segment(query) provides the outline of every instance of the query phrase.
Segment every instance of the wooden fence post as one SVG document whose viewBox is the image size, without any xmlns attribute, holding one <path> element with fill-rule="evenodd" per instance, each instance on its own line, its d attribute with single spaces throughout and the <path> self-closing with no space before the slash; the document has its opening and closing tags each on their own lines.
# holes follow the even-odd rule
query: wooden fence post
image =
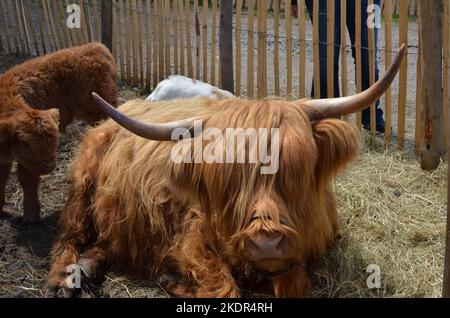
<svg viewBox="0 0 450 318">
<path fill-rule="evenodd" d="M 447 229 L 446 233 L 445 256 L 444 272 L 443 287 L 443 298 L 450 298 L 450 159 L 448 159 L 448 190 L 447 213 Z M 448 4 L 446 4 L 446 15 L 447 13 L 446 22 L 444 28 L 448 28 L 450 25 L 450 14 Z M 449 65 L 446 65 L 447 83 L 446 81 L 447 89 L 448 93 L 450 90 L 450 69 L 448 69 Z M 450 154 L 450 136 L 447 136 L 447 145 L 444 147 L 448 147 L 447 154 Z M 446 55 L 449 60 L 450 58 L 450 51 L 447 43 L 446 51 Z M 447 101 L 446 105 L 450 105 L 450 93 L 446 97 Z M 446 33 L 447 41 L 450 41 L 449 37 L 450 35 L 447 31 Z M 449 116 L 448 111 L 446 116 Z M 448 117 L 447 120 L 450 120 Z"/>
<path fill-rule="evenodd" d="M 443 106 L 442 77 L 442 60 L 443 56 L 442 51 L 443 40 L 442 15 L 442 1 L 420 1 L 420 9 L 421 21 L 433 21 L 433 23 L 420 23 L 420 35 L 423 55 L 422 72 L 423 83 L 422 92 L 422 126 L 421 165 L 423 170 L 435 170 L 439 165 L 442 152 L 442 145 L 441 141 Z"/>
<path fill-rule="evenodd" d="M 233 54 L 233 2 L 228 0 L 220 0 L 220 54 L 221 76 L 221 83 L 222 88 L 231 92 L 234 93 L 234 83 Z"/>
<path fill-rule="evenodd" d="M 446 233 L 445 254 L 444 273 L 443 284 L 443 292 L 442 294 L 443 298 L 450 298 L 450 160 L 448 160 L 448 190 L 447 213 L 447 222 Z M 450 153 L 450 145 L 449 143 L 448 153 Z"/>
<path fill-rule="evenodd" d="M 114 0 L 102 0 L 101 3 L 101 13 L 102 17 L 101 24 L 101 39 L 102 43 L 106 45 L 111 52 L 112 52 L 113 46 L 113 39 L 112 16 L 113 16 L 112 9 L 112 1 L 116 1 Z"/>
</svg>

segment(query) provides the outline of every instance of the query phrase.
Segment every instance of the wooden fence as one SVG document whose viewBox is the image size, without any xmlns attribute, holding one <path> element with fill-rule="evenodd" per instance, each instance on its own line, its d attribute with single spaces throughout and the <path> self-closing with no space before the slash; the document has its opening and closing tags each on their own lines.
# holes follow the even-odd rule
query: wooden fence
<svg viewBox="0 0 450 318">
<path fill-rule="evenodd" d="M 181 74 L 220 86 L 221 74 L 219 56 L 219 0 L 112 0 L 112 24 L 106 27 L 112 28 L 112 51 L 119 65 L 121 79 L 126 83 L 154 89 L 157 83 L 172 74 Z M 314 1 L 315 8 L 311 23 L 308 12 L 305 8 L 305 0 L 298 0 L 298 18 L 291 16 L 291 0 L 235 0 L 233 19 L 234 45 L 234 72 L 235 94 L 250 98 L 260 98 L 271 95 L 298 98 L 309 97 L 311 85 L 315 88 L 315 96 L 320 97 L 319 56 L 319 1 Z M 409 44 L 409 55 L 402 65 L 399 78 L 382 100 L 386 122 L 386 147 L 393 143 L 402 148 L 406 146 L 414 147 L 418 155 L 425 134 L 422 122 L 421 92 L 423 83 L 418 29 L 415 23 L 408 23 L 410 15 L 416 13 L 417 1 L 399 0 L 384 0 L 382 25 L 379 34 L 378 49 L 375 51 L 374 30 L 369 28 L 369 47 L 363 47 L 361 34 L 362 26 L 360 1 L 356 2 L 355 34 L 356 68 L 351 57 L 351 46 L 347 33 L 343 32 L 340 45 L 334 44 L 334 0 L 326 0 L 329 7 L 327 11 L 327 70 L 328 96 L 333 95 L 333 56 L 336 49 L 340 52 L 340 91 L 342 95 L 352 94 L 362 90 L 361 75 L 363 71 L 361 49 L 369 51 L 370 81 L 375 81 L 374 63 L 377 56 L 381 73 L 390 65 L 393 55 L 401 43 Z M 26 55 L 40 55 L 74 45 L 101 40 L 102 25 L 101 8 L 103 0 L 0 0 L 0 52 L 11 52 Z M 444 1 L 444 39 L 443 44 L 444 84 L 444 103 L 442 111 L 442 145 L 447 145 L 448 127 L 450 48 L 450 26 L 449 1 Z M 79 5 L 81 15 L 80 29 L 67 27 L 67 9 L 70 4 Z M 346 22 L 346 0 L 341 0 L 341 28 L 345 28 Z M 371 105 L 371 134 L 375 136 L 375 105 Z M 361 127 L 361 113 L 353 120 Z M 395 9 L 398 14 L 398 20 L 394 13 Z"/>
</svg>

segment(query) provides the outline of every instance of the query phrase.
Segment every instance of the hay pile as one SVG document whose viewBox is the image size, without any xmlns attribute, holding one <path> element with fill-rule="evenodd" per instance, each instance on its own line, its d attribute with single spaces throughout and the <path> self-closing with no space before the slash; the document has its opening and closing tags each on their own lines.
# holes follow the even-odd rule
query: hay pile
<svg viewBox="0 0 450 318">
<path fill-rule="evenodd" d="M 314 294 L 320 297 L 441 297 L 442 281 L 445 234 L 447 186 L 446 164 L 443 163 L 437 171 L 431 173 L 422 171 L 416 161 L 404 157 L 398 152 L 379 153 L 365 148 L 360 157 L 342 176 L 336 180 L 335 185 L 341 222 L 342 240 L 319 265 L 316 272 L 316 288 Z M 371 264 L 376 264 L 381 268 L 382 285 L 379 290 L 368 290 L 366 281 L 369 275 L 365 269 Z"/>
</svg>

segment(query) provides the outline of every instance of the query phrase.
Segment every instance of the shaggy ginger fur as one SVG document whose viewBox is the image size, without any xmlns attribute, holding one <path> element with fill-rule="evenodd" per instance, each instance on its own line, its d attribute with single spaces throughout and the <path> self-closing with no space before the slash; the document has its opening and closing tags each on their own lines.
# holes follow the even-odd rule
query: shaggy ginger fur
<svg viewBox="0 0 450 318">
<path fill-rule="evenodd" d="M 323 120 L 312 124 L 300 104 L 269 100 L 260 101 L 191 99 L 193 100 L 153 103 L 151 107 L 145 101 L 132 101 L 119 108 L 126 114 L 145 122 L 166 122 L 196 116 L 202 117 L 204 128 L 218 128 L 222 131 L 231 127 L 280 128 L 280 170 L 274 175 L 259 175 L 259 164 L 174 164 L 169 154 L 175 143 L 150 141 L 137 137 L 110 121 L 90 131 L 84 140 L 72 169 L 72 185 L 67 202 L 59 223 L 59 235 L 52 250 L 52 264 L 46 288 L 48 296 L 54 296 L 61 287 L 69 297 L 77 291 L 68 287 L 67 266 L 78 263 L 84 274 L 82 284 L 100 279 L 108 267 L 113 266 L 132 274 L 158 280 L 172 295 L 200 297 L 239 297 L 242 284 L 249 281 L 254 285 L 258 277 L 271 284 L 272 290 L 277 297 L 300 297 L 308 295 L 311 287 L 306 267 L 322 256 L 339 233 L 334 196 L 330 189 L 330 182 L 333 176 L 357 155 L 359 135 L 350 123 L 334 119 Z M 282 234 L 285 239 L 282 243 L 283 255 L 275 259 L 255 259 L 248 256 L 246 241 L 257 236 Z M 251 216 L 256 212 L 262 217 L 255 218 Z"/>
<path fill-rule="evenodd" d="M 28 223 L 38 223 L 40 218 L 40 206 L 38 196 L 39 176 L 52 172 L 56 165 L 56 151 L 59 137 L 58 128 L 62 133 L 74 119 L 80 119 L 92 125 L 105 117 L 97 108 L 91 96 L 92 91 L 101 91 L 114 106 L 117 102 L 116 67 L 113 57 L 106 47 L 98 43 L 93 43 L 82 46 L 63 50 L 41 57 L 33 59 L 12 68 L 0 77 L 0 214 L 5 202 L 5 188 L 14 159 L 18 161 L 18 179 L 24 190 L 24 221 Z"/>
<path fill-rule="evenodd" d="M 108 49 L 102 43 L 90 43 L 82 46 L 65 49 L 27 61 L 8 70 L 5 74 L 0 76 L 0 82 L 4 83 L 0 95 L 7 95 L 13 98 L 22 98 L 30 108 L 40 109 L 59 108 L 61 117 L 60 126 L 61 132 L 65 132 L 67 126 L 75 119 L 82 120 L 91 125 L 105 118 L 104 114 L 98 110 L 91 96 L 91 92 L 100 92 L 105 99 L 113 105 L 117 106 L 117 90 L 116 77 L 117 69 L 115 61 Z"/>
</svg>

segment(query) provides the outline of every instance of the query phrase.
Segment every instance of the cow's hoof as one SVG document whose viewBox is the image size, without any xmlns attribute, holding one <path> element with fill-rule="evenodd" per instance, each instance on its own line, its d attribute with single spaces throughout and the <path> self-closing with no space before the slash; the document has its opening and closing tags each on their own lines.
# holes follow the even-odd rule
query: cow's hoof
<svg viewBox="0 0 450 318">
<path fill-rule="evenodd" d="M 103 273 L 100 273 L 96 262 L 91 260 L 87 258 L 80 258 L 77 263 L 77 264 L 80 268 L 82 275 L 82 284 L 94 284 L 98 283 L 103 276 Z"/>
</svg>

